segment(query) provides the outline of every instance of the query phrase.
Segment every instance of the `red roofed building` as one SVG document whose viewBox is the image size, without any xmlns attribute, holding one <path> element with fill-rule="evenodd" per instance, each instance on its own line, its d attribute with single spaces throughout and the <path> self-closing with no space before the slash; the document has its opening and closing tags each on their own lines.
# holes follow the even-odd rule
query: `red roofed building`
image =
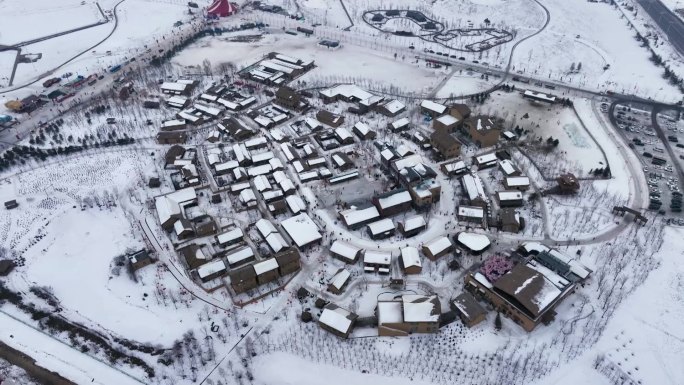
<svg viewBox="0 0 684 385">
<path fill-rule="evenodd" d="M 224 17 L 231 16 L 237 12 L 237 8 L 236 5 L 231 3 L 227 0 L 214 0 L 212 4 L 207 8 L 207 16 Z"/>
</svg>

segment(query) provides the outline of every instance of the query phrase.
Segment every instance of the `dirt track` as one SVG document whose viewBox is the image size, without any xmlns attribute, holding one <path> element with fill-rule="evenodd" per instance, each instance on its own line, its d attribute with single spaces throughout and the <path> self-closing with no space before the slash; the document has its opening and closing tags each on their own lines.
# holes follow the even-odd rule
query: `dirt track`
<svg viewBox="0 0 684 385">
<path fill-rule="evenodd" d="M 78 385 L 62 377 L 58 374 L 50 371 L 40 366 L 36 365 L 34 359 L 17 350 L 12 348 L 0 341 L 0 357 L 14 365 L 20 367 L 26 371 L 36 382 L 47 385 Z"/>
</svg>

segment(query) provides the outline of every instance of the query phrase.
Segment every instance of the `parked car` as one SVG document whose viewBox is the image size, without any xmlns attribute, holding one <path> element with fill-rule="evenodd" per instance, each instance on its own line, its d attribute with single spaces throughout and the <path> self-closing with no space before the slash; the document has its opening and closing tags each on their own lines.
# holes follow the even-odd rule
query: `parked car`
<svg viewBox="0 0 684 385">
<path fill-rule="evenodd" d="M 43 82 L 43 87 L 48 88 L 55 84 L 59 83 L 61 80 L 60 78 L 54 77 Z"/>
</svg>

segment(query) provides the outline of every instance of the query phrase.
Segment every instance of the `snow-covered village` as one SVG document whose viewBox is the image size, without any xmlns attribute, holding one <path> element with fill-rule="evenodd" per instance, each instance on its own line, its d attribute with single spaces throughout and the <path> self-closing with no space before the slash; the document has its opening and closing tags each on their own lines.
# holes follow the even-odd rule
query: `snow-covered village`
<svg viewBox="0 0 684 385">
<path fill-rule="evenodd" d="M 684 3 L 674 0 L 291 0 L 240 1 L 216 0 L 0 0 L 0 384 L 203 385 L 410 385 L 494 384 L 509 385 L 615 385 L 684 384 L 684 217 L 681 206 L 684 181 Z"/>
</svg>

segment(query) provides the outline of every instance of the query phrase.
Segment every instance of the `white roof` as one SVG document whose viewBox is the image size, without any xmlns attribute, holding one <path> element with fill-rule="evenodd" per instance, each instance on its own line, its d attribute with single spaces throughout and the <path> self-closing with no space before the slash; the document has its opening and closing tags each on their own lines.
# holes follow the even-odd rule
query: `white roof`
<svg viewBox="0 0 684 385">
<path fill-rule="evenodd" d="M 382 210 L 384 209 L 404 204 L 412 201 L 409 191 L 401 191 L 394 194 L 387 196 L 378 199 L 378 204 Z"/>
<path fill-rule="evenodd" d="M 281 225 L 297 246 L 301 247 L 321 239 L 318 226 L 313 221 L 307 213 L 300 213 L 300 214 L 287 219 L 281 222 Z"/>
<path fill-rule="evenodd" d="M 309 171 L 300 173 L 298 174 L 299 178 L 302 183 L 317 179 L 319 178 L 319 174 L 314 169 L 313 171 Z"/>
<path fill-rule="evenodd" d="M 193 187 L 188 187 L 163 196 L 157 197 L 155 200 L 155 206 L 161 223 L 165 222 L 175 215 L 179 215 L 181 211 L 180 205 L 197 199 L 196 192 Z"/>
<path fill-rule="evenodd" d="M 489 153 L 487 154 L 481 155 L 476 157 L 475 159 L 477 164 L 480 165 L 498 161 L 495 153 Z"/>
<path fill-rule="evenodd" d="M 288 247 L 287 243 L 280 233 L 276 232 L 268 235 L 265 239 L 273 251 L 277 253 L 278 252 Z"/>
<path fill-rule="evenodd" d="M 187 102 L 188 98 L 183 96 L 176 95 L 168 98 L 167 101 L 168 104 L 173 105 L 183 106 Z"/>
<path fill-rule="evenodd" d="M 256 200 L 256 197 L 254 193 L 251 189 L 245 189 L 241 191 L 239 195 L 240 199 L 243 203 L 248 203 Z"/>
<path fill-rule="evenodd" d="M 443 165 L 447 172 L 457 172 L 466 169 L 466 165 L 464 161 L 460 160 L 459 161 L 447 163 Z"/>
<path fill-rule="evenodd" d="M 447 126 L 454 124 L 458 122 L 458 119 L 450 115 L 446 114 L 439 117 L 436 120 L 443 124 Z"/>
<path fill-rule="evenodd" d="M 417 154 L 414 154 L 395 161 L 394 162 L 394 166 L 395 166 L 397 170 L 401 170 L 405 168 L 412 167 L 414 167 L 420 164 L 422 164 L 422 160 L 421 156 Z"/>
<path fill-rule="evenodd" d="M 278 170 L 283 168 L 283 165 L 279 158 L 274 158 L 276 157 L 269 159 L 269 164 L 272 170 Z"/>
<path fill-rule="evenodd" d="M 530 185 L 530 181 L 529 177 L 523 176 L 519 176 L 515 177 L 508 177 L 505 179 L 506 183 L 506 185 L 510 187 L 517 186 L 528 186 Z"/>
<path fill-rule="evenodd" d="M 266 127 L 273 123 L 273 121 L 267 117 L 259 115 L 260 116 L 255 117 L 254 119 L 257 123 L 263 127 Z"/>
<path fill-rule="evenodd" d="M 267 161 L 273 158 L 274 158 L 274 153 L 271 151 L 267 151 L 265 152 L 259 153 L 252 156 L 252 161 L 255 163 L 259 163 Z"/>
<path fill-rule="evenodd" d="M 257 190 L 257 191 L 262 192 L 268 190 L 270 190 L 272 187 L 267 177 L 263 175 L 260 175 L 255 177 L 253 181 L 254 185 Z"/>
<path fill-rule="evenodd" d="M 304 119 L 305 123 L 309 128 L 310 129 L 315 129 L 321 127 L 322 127 L 322 123 L 316 119 L 311 117 L 308 117 Z"/>
<path fill-rule="evenodd" d="M 252 167 L 247 170 L 249 176 L 255 176 L 269 174 L 272 170 L 272 168 L 270 164 L 265 164 L 258 166 Z"/>
<path fill-rule="evenodd" d="M 185 121 L 183 120 L 176 119 L 173 119 L 169 120 L 162 122 L 161 126 L 164 127 L 171 127 L 185 124 Z"/>
<path fill-rule="evenodd" d="M 486 196 L 482 182 L 480 178 L 477 174 L 465 174 L 462 178 L 465 189 L 469 199 L 471 201 L 479 197 L 487 201 Z"/>
<path fill-rule="evenodd" d="M 302 198 L 297 195 L 291 195 L 286 197 L 286 202 L 291 211 L 295 214 L 299 214 L 298 213 L 306 210 L 306 206 Z"/>
<path fill-rule="evenodd" d="M 343 127 L 339 127 L 335 129 L 335 133 L 337 137 L 341 140 L 345 140 L 352 137 L 351 133 L 345 128 Z"/>
<path fill-rule="evenodd" d="M 490 245 L 490 241 L 486 235 L 464 232 L 460 232 L 457 236 L 457 240 L 462 244 L 468 248 L 473 251 L 482 251 Z"/>
<path fill-rule="evenodd" d="M 357 247 L 343 241 L 335 240 L 330 249 L 330 253 L 334 253 L 347 259 L 353 261 L 357 257 L 358 253 L 361 249 Z"/>
<path fill-rule="evenodd" d="M 275 189 L 275 190 L 266 191 L 262 193 L 262 196 L 264 200 L 268 201 L 276 199 L 282 196 L 283 196 L 283 192 L 279 189 Z"/>
<path fill-rule="evenodd" d="M 263 261 L 254 264 L 253 266 L 255 271 L 257 275 L 261 275 L 265 273 L 270 271 L 277 270 L 279 266 L 275 258 L 270 258 Z"/>
<path fill-rule="evenodd" d="M 522 200 L 522 194 L 520 191 L 514 190 L 510 190 L 512 191 L 501 191 L 497 192 L 498 197 L 500 201 L 507 201 Z"/>
<path fill-rule="evenodd" d="M 404 231 L 408 231 L 416 229 L 422 227 L 426 225 L 426 222 L 423 216 L 419 215 L 415 215 L 415 216 L 408 218 L 404 221 Z"/>
<path fill-rule="evenodd" d="M 243 237 L 243 233 L 241 229 L 240 228 L 236 228 L 234 229 L 217 235 L 217 241 L 221 244 L 225 243 L 242 238 Z"/>
<path fill-rule="evenodd" d="M 331 285 L 337 289 L 341 289 L 349 279 L 351 275 L 350 272 L 344 269 L 340 269 L 331 279 L 329 283 Z"/>
<path fill-rule="evenodd" d="M 350 330 L 353 321 L 348 318 L 351 314 L 348 310 L 340 308 L 332 309 L 325 307 L 319 318 L 319 322 L 328 326 L 333 329 L 345 334 Z"/>
<path fill-rule="evenodd" d="M 391 219 L 387 218 L 369 224 L 368 227 L 372 234 L 380 234 L 384 233 L 388 231 L 394 230 L 394 224 Z"/>
<path fill-rule="evenodd" d="M 524 90 L 524 96 L 543 100 L 549 102 L 555 102 L 556 98 L 555 96 L 550 95 L 543 93 L 530 90 L 526 90 L 525 92 Z"/>
<path fill-rule="evenodd" d="M 387 148 L 380 152 L 381 158 L 388 161 L 393 159 L 397 156 L 395 154 L 391 149 Z"/>
<path fill-rule="evenodd" d="M 389 252 L 373 250 L 366 250 L 364 253 L 364 264 L 373 264 L 390 265 L 391 259 L 391 253 Z"/>
<path fill-rule="evenodd" d="M 482 274 L 480 272 L 476 272 L 473 276 L 475 280 L 487 288 L 492 289 L 493 287 L 492 283 Z"/>
<path fill-rule="evenodd" d="M 482 207 L 474 206 L 459 206 L 458 209 L 458 216 L 460 216 L 472 218 L 484 218 L 484 210 Z"/>
<path fill-rule="evenodd" d="M 413 266 L 421 267 L 422 265 L 417 248 L 409 246 L 401 249 L 401 256 L 403 265 L 405 268 Z"/>
<path fill-rule="evenodd" d="M 218 259 L 216 260 L 200 266 L 197 270 L 197 272 L 200 278 L 204 278 L 213 274 L 226 270 L 226 266 L 222 259 Z"/>
<path fill-rule="evenodd" d="M 510 175 L 516 172 L 517 171 L 511 160 L 507 159 L 505 159 L 499 162 L 499 166 L 506 175 Z"/>
<path fill-rule="evenodd" d="M 444 113 L 446 111 L 447 107 L 441 104 L 428 100 L 423 100 L 421 103 L 421 107 L 440 114 Z"/>
<path fill-rule="evenodd" d="M 237 103 L 223 99 L 224 98 L 220 98 L 216 100 L 216 102 L 231 110 L 233 110 L 237 109 L 238 105 Z"/>
<path fill-rule="evenodd" d="M 402 127 L 409 124 L 410 122 L 408 118 L 401 118 L 391 123 L 392 127 L 395 129 Z"/>
<path fill-rule="evenodd" d="M 186 89 L 186 84 L 182 84 L 177 82 L 165 82 L 159 87 L 163 90 L 166 90 L 182 92 Z"/>
<path fill-rule="evenodd" d="M 183 221 L 179 220 L 177 220 L 174 224 L 174 230 L 177 235 L 179 235 L 185 230 L 190 229 L 191 231 L 191 227 L 187 227 L 185 226 Z M 189 225 L 189 222 L 187 222 L 185 223 Z"/>
<path fill-rule="evenodd" d="M 447 236 L 442 236 L 427 242 L 424 246 L 429 250 L 432 255 L 436 255 L 452 247 L 451 242 Z"/>
<path fill-rule="evenodd" d="M 370 98 L 374 95 L 366 91 L 354 84 L 340 84 L 335 86 L 321 91 L 320 93 L 327 97 L 334 97 L 340 95 L 346 98 L 350 98 L 353 97 L 361 101 L 366 100 Z"/>
<path fill-rule="evenodd" d="M 340 212 L 340 214 L 348 226 L 352 226 L 356 224 L 374 219 L 380 216 L 378 211 L 375 206 L 371 206 L 364 209 L 351 209 Z"/>
<path fill-rule="evenodd" d="M 227 255 L 226 257 L 228 261 L 229 265 L 234 265 L 243 261 L 249 259 L 254 256 L 253 250 L 248 246 L 246 246 L 232 253 Z"/>
<path fill-rule="evenodd" d="M 436 322 L 439 320 L 440 312 L 435 308 L 435 304 L 433 302 L 436 296 L 410 295 L 402 295 L 404 322 Z"/>
<path fill-rule="evenodd" d="M 251 187 L 250 183 L 248 182 L 241 182 L 243 183 L 238 183 L 231 185 L 230 190 L 231 188 L 231 192 L 239 192 L 246 189 L 250 189 Z"/>
<path fill-rule="evenodd" d="M 213 107 L 198 103 L 195 103 L 194 108 L 202 112 L 212 116 L 218 116 L 221 112 L 222 111 L 218 108 Z"/>
<path fill-rule="evenodd" d="M 377 305 L 378 307 L 378 324 L 381 325 L 392 323 L 403 323 L 403 316 L 402 301 L 379 301 Z"/>
<path fill-rule="evenodd" d="M 357 131 L 363 135 L 364 135 L 368 134 L 371 130 L 370 126 L 367 124 L 363 122 L 357 122 L 354 126 L 354 127 Z"/>
<path fill-rule="evenodd" d="M 384 108 L 389 112 L 393 114 L 398 112 L 405 108 L 405 105 L 401 102 L 395 99 L 392 99 L 383 105 Z"/>
<path fill-rule="evenodd" d="M 263 218 L 254 223 L 262 237 L 265 237 L 271 233 L 277 232 L 277 230 L 273 224 L 268 220 Z"/>
</svg>

